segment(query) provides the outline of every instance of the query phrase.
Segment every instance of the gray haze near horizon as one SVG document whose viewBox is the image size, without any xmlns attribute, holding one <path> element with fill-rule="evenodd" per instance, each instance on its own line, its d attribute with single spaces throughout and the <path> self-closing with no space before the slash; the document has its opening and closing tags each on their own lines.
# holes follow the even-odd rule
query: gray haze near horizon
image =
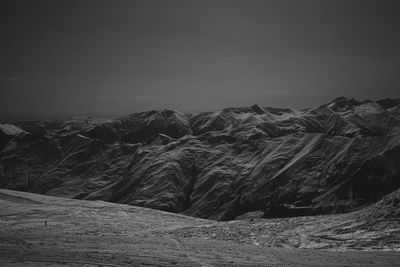
<svg viewBox="0 0 400 267">
<path fill-rule="evenodd" d="M 171 108 L 185 112 L 195 112 L 213 110 L 231 106 L 248 106 L 256 103 L 263 106 L 302 108 L 318 105 L 340 96 L 353 97 L 360 100 L 399 97 L 400 79 L 400 30 L 399 1 L 353 1 L 287 0 L 265 1 L 258 0 L 168 1 L 163 0 L 121 1 L 14 1 L 0 1 L 0 119 L 31 118 L 82 115 L 112 116 L 153 109 Z"/>
</svg>

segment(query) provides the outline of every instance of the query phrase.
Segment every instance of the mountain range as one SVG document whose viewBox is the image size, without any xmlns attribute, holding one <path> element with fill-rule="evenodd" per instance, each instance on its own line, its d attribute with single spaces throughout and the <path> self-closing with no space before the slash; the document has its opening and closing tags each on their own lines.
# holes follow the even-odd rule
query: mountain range
<svg viewBox="0 0 400 267">
<path fill-rule="evenodd" d="M 173 110 L 140 112 L 113 120 L 78 117 L 54 121 L 8 122 L 0 125 L 0 188 L 64 197 L 89 200 L 101 200 L 150 208 L 214 220 L 232 220 L 238 218 L 263 217 L 269 218 L 341 213 L 360 210 L 380 201 L 383 197 L 397 196 L 400 190 L 400 99 L 385 99 L 377 101 L 360 101 L 341 97 L 316 107 L 302 110 L 253 106 L 193 114 L 186 114 Z M 400 207 L 396 199 L 393 212 L 398 218 Z"/>
</svg>

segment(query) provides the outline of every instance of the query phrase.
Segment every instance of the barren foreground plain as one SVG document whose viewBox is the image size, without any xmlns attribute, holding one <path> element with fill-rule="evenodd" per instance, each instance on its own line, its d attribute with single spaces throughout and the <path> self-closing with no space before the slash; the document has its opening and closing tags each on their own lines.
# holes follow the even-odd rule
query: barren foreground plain
<svg viewBox="0 0 400 267">
<path fill-rule="evenodd" d="M 374 205 L 352 213 L 342 214 L 270 219 L 252 218 L 248 217 L 226 222 L 207 220 L 140 207 L 96 201 L 69 199 L 1 189 L 0 194 L 0 266 L 7 266 L 400 266 L 400 229 L 398 219 L 391 220 L 381 214 L 377 217 L 368 215 L 377 214 L 377 210 L 388 210 L 387 206 L 396 204 L 399 193 L 395 192 Z"/>
</svg>

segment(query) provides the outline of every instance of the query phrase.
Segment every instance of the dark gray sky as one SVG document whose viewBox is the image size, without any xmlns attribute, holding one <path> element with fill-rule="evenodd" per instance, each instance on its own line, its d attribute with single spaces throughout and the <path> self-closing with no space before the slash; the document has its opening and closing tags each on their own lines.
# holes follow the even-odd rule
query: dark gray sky
<svg viewBox="0 0 400 267">
<path fill-rule="evenodd" d="M 102 1 L 23 1 L 0 1 L 0 118 L 14 118 L 87 114 L 88 115 L 111 116 L 152 109 L 172 108 L 186 112 L 210 110 L 231 106 L 244 106 L 256 103 L 265 106 L 301 108 L 317 105 L 342 95 L 359 99 L 375 99 L 399 96 L 400 80 L 400 1 L 369 1 L 287 0 L 265 1 L 257 0 L 227 1 L 184 0 Z"/>
</svg>

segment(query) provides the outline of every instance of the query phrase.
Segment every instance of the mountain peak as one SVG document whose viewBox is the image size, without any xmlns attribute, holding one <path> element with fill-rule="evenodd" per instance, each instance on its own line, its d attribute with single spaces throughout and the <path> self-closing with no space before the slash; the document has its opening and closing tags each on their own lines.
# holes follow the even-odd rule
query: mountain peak
<svg viewBox="0 0 400 267">
<path fill-rule="evenodd" d="M 258 105 L 256 104 L 255 104 L 251 106 L 251 109 L 256 113 L 262 115 L 260 114 L 265 114 L 266 112 L 266 110 Z"/>
<path fill-rule="evenodd" d="M 394 107 L 400 104 L 400 98 L 386 98 L 376 101 L 376 102 L 384 108 L 387 109 Z"/>
</svg>

